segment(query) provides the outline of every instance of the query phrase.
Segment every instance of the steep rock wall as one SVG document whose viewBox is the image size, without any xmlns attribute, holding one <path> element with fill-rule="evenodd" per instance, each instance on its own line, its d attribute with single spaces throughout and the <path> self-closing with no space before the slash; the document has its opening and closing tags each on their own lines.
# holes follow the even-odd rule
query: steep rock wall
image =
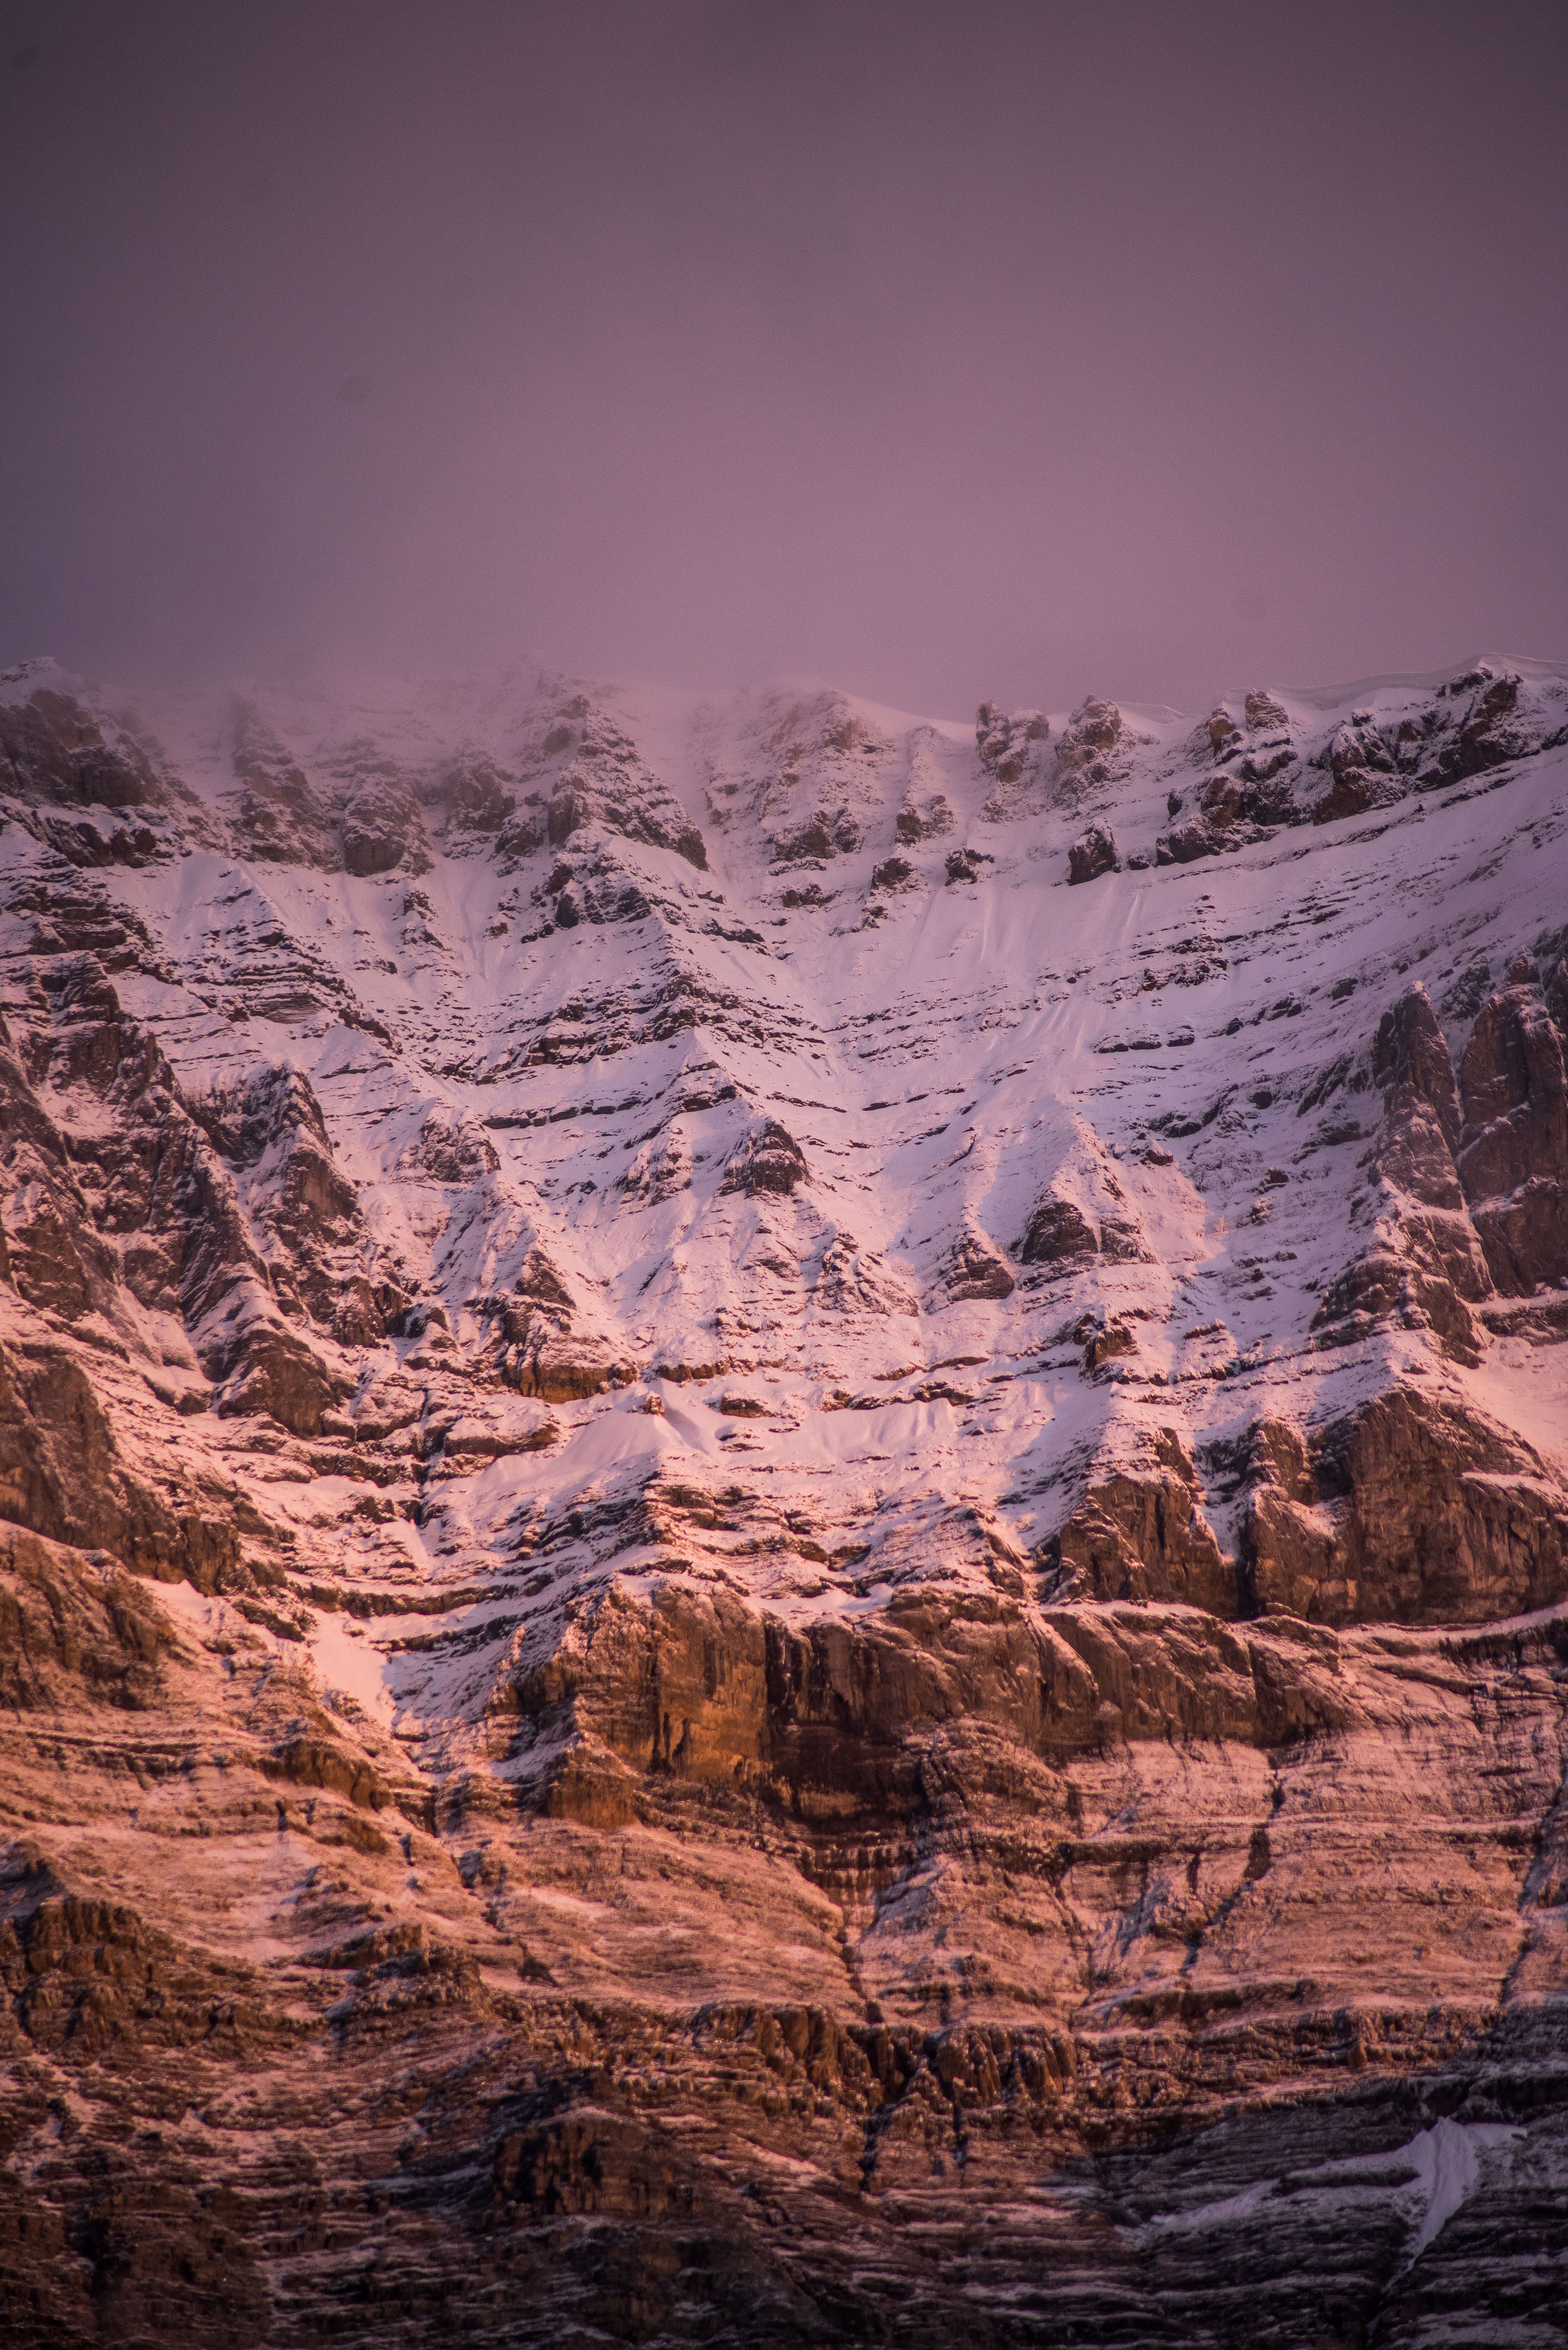
<svg viewBox="0 0 1568 2350">
<path fill-rule="evenodd" d="M 1563 2007 L 1568 1993 L 1568 1313 L 1563 681 L 1520 664 L 1335 699 L 1253 691 L 1201 723 L 983 708 L 978 731 L 784 691 L 696 704 L 528 674 L 329 720 L 284 693 L 129 708 L 49 670 L 0 690 L 0 2270 L 14 2337 L 40 2345 L 486 2341 L 1412 2343 L 1552 2340 L 1565 2256 Z"/>
</svg>

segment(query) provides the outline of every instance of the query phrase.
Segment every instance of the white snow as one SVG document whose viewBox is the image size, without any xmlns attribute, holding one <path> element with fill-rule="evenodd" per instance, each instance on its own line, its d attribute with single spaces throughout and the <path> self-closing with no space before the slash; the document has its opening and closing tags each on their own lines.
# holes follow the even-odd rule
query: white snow
<svg viewBox="0 0 1568 2350">
<path fill-rule="evenodd" d="M 150 1021 L 193 1097 L 283 1060 L 308 1075 L 366 1217 L 369 1272 L 441 1300 L 462 1347 L 539 1248 L 575 1297 L 574 1331 L 639 1370 L 635 1390 L 548 1408 L 558 1440 L 431 1483 L 437 1517 L 368 1525 L 345 1479 L 266 1461 L 231 1423 L 181 1422 L 193 1463 L 249 1480 L 325 1570 L 406 1584 L 501 1577 L 512 1617 L 544 1621 L 559 1593 L 521 1594 L 520 1532 L 665 1475 L 742 1486 L 773 1513 L 805 1511 L 826 1547 L 870 1542 L 872 1556 L 832 1575 L 785 1552 L 704 1542 L 738 1585 L 792 1612 L 853 1612 L 890 1575 L 990 1585 L 985 1546 L 929 1529 L 971 1503 L 1020 1556 L 1054 1530 L 1090 1471 L 1139 1457 L 1165 1427 L 1190 1445 L 1235 1433 L 1262 1410 L 1324 1418 L 1402 1375 L 1482 1408 L 1560 1464 L 1568 1424 L 1568 1349 L 1499 1337 L 1469 1373 L 1405 1330 L 1322 1352 L 1310 1327 L 1322 1289 L 1371 1235 L 1377 1204 L 1360 1163 L 1380 1105 L 1356 1080 L 1379 1014 L 1413 978 L 1438 1002 L 1479 962 L 1492 974 L 1568 915 L 1568 751 L 1558 749 L 1354 818 L 1281 829 L 1223 855 L 1065 884 L 1067 845 L 1090 819 L 1112 825 L 1123 853 L 1150 857 L 1173 792 L 1193 811 L 1213 761 L 1188 717 L 1140 709 L 1103 784 L 1054 775 L 1064 712 L 1003 807 L 968 725 L 884 710 L 804 680 L 728 698 L 563 679 L 527 662 L 495 679 L 247 688 L 261 721 L 330 811 L 358 775 L 390 772 L 424 811 L 431 869 L 365 878 L 244 856 L 235 821 L 233 697 L 183 695 L 148 708 L 145 727 L 204 807 L 213 846 L 89 878 L 149 931 L 154 952 L 115 978 L 127 1009 Z M 592 766 L 592 787 L 641 809 L 678 806 L 703 832 L 708 869 L 598 823 L 505 855 L 497 836 L 441 829 L 444 778 L 487 760 L 521 811 L 545 803 L 579 753 L 544 753 L 547 728 L 580 694 L 626 747 Z M 1282 695 L 1306 793 L 1327 780 L 1313 764 L 1354 708 L 1386 723 L 1430 706 L 1437 679 L 1391 679 Z M 1046 1188 L 1127 1227 L 1138 1253 L 1042 1279 L 1019 1260 L 1018 1241 Z M 343 1351 L 357 1393 L 402 1380 L 413 1417 L 503 1419 L 419 1341 Z M 317 1670 L 386 1722 L 394 1700 L 379 1659 L 397 1620 L 321 1617 Z M 764 1117 L 783 1121 L 806 1156 L 807 1180 L 788 1198 L 725 1191 L 726 1161 Z M 410 1154 L 430 1119 L 490 1141 L 501 1165 L 470 1182 L 439 1182 Z M 950 1298 L 945 1272 L 966 1232 L 1008 1259 L 1018 1284 L 1007 1300 Z M 1119 1383 L 1085 1382 L 1075 1326 L 1122 1315 L 1137 1342 Z M 557 1571 L 597 1578 L 632 1565 L 612 1534 L 552 1553 Z M 550 926 L 560 865 L 605 892 L 604 919 Z M 405 1655 L 396 1679 L 405 1706 L 452 1673 L 447 1663 Z M 0 861 L 19 882 L 52 854 L 13 823 Z M 1516 662 L 1526 690 L 1568 715 L 1563 671 Z M 897 816 L 940 795 L 950 828 L 910 843 Z M 731 1419 L 712 1407 L 739 1382 L 768 1402 L 763 1416 Z M 0 947 L 32 953 L 34 917 L 0 915 Z M 725 1366 L 709 1381 L 655 1381 L 659 1365 Z M 440 1619 L 453 1633 L 505 1615 L 500 1601 Z M 840 829 L 819 856 L 797 846 L 815 817 Z M 905 887 L 873 883 L 895 851 L 913 870 Z M 1343 1059 L 1346 1070 L 1315 1108 L 1302 1097 Z M 242 1197 L 265 1205 L 265 1166 L 241 1177 Z M 309 999 L 320 1008 L 258 1017 L 258 1003 Z M 949 881 L 947 858 L 964 847 L 976 879 Z M 51 672 L 106 712 L 123 704 Z M 662 1419 L 630 1409 L 658 1386 Z"/>
</svg>

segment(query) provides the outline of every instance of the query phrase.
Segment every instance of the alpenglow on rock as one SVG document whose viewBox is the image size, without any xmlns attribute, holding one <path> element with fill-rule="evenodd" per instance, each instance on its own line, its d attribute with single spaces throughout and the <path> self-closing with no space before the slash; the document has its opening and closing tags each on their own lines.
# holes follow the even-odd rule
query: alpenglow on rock
<svg viewBox="0 0 1568 2350">
<path fill-rule="evenodd" d="M 0 1971 L 5 1988 L 1 2334 L 26 2345 L 469 2344 L 1425 2345 L 1560 2341 L 1568 2237 L 1568 675 L 1490 661 L 1344 694 L 1233 691 L 1198 722 L 1099 700 L 948 724 L 794 687 L 707 699 L 518 670 L 483 682 L 140 697 L 31 663 L 0 681 Z"/>
</svg>

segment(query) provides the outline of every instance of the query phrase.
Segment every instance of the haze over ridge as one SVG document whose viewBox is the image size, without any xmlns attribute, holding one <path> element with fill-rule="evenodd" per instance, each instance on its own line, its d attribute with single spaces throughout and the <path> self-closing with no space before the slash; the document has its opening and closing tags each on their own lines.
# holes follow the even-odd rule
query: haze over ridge
<svg viewBox="0 0 1568 2350">
<path fill-rule="evenodd" d="M 397 670 L 545 642 L 566 667 L 728 684 L 798 669 L 900 708 L 969 710 L 985 694 L 1071 707 L 1086 690 L 1198 707 L 1227 679 L 1432 671 L 1484 644 L 1556 653 L 1564 642 L 1562 298 L 1563 16 L 1551 6 L 1288 11 L 889 7 L 577 7 L 102 8 L 7 0 L 0 70 L 5 288 L 0 661 L 50 648 L 73 668 L 193 677 L 344 659 Z"/>
</svg>

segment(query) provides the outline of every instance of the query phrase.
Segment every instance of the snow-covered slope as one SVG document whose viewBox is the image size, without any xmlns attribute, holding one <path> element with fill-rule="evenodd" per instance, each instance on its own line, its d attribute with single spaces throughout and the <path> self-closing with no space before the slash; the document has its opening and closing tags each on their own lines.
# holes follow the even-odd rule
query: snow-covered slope
<svg viewBox="0 0 1568 2350">
<path fill-rule="evenodd" d="M 1166 710 L 981 711 L 975 726 L 913 718 L 805 683 L 716 700 L 546 675 L 139 700 L 33 663 L 0 685 L 0 1005 L 6 1022 L 0 1508 L 12 1523 L 22 1700 L 69 1742 L 110 1684 L 164 1711 L 183 1780 L 127 1810 L 101 1758 L 61 1808 L 36 1739 L 16 1748 L 42 1842 L 17 1867 L 19 1918 L 89 1887 L 303 1999 L 325 1964 L 369 1979 L 428 1936 L 521 1973 L 530 2033 L 569 1996 L 687 2015 L 737 2000 L 816 2016 L 794 2059 L 840 2137 L 889 2273 L 920 2261 L 887 2199 L 998 2132 L 1028 2106 L 1044 2181 L 1145 2104 L 1196 2130 L 1266 2095 L 1297 2104 L 1325 2047 L 1396 2082 L 1479 2061 L 1482 2033 L 1555 1996 L 1563 1959 L 1561 1648 L 1568 1548 L 1568 672 L 1493 660 L 1455 675 L 1234 695 L 1198 723 Z M 1199 2224 L 1153 2220 L 1111 2282 L 1096 2252 L 1078 2339 L 1127 2282 Z M 799 2339 L 862 2339 L 880 2287 L 840 2323 L 792 2270 Z M 146 1633 L 83 1632 L 37 1663 L 44 1615 L 118 1608 Z M 1251 2189 L 1237 2172 L 1203 2224 L 1251 2247 Z M 1411 2271 L 1368 2252 L 1377 2294 L 1412 2295 L 1444 2241 L 1434 2228 Z M 287 2340 L 282 2273 L 257 2254 L 258 2339 Z M 1040 2250 L 1020 2218 L 988 2324 L 1001 2309 Z M 1365 1958 L 1330 1914 L 1385 1903 Z M 1412 1807 L 1422 1774 L 1446 1856 L 1469 1840 L 1462 1885 Z M 1011 2052 L 982 2096 L 971 2040 L 990 2030 Z M 313 1855 L 318 1799 L 350 1864 Z M 607 2121 L 572 2175 L 621 2159 Z M 203 1836 L 202 1863 L 171 1860 L 177 1817 Z M 369 1817 L 395 1803 L 411 1825 L 391 1845 Z"/>
</svg>

